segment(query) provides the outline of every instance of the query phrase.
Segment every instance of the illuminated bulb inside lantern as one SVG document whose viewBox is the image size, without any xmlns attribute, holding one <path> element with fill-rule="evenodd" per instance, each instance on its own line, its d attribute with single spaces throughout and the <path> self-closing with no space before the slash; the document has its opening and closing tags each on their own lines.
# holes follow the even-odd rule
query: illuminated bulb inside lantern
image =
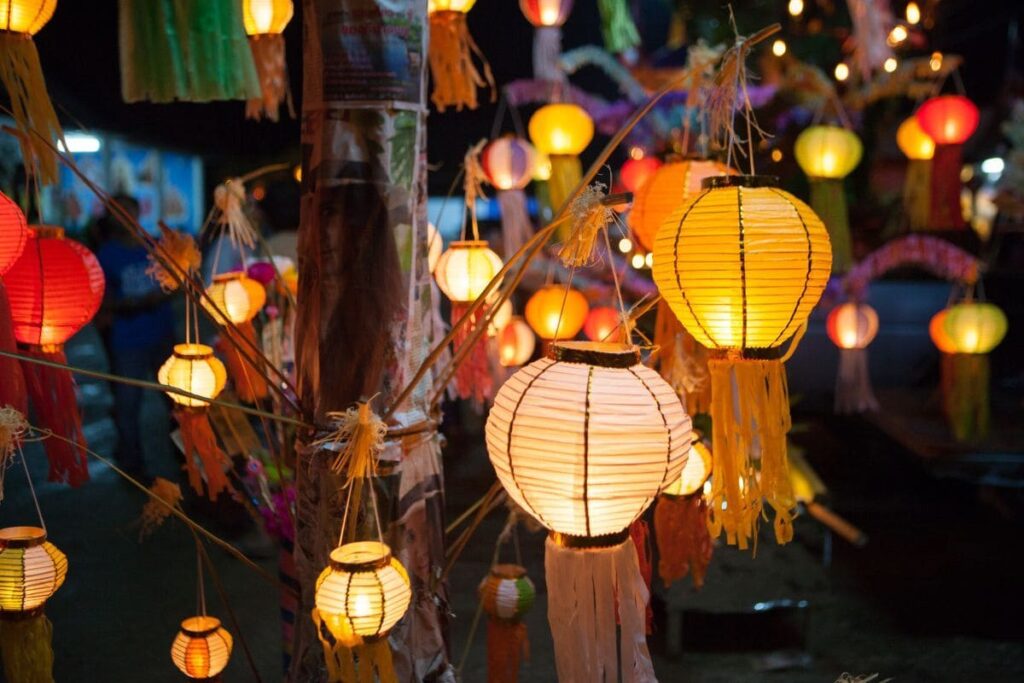
<svg viewBox="0 0 1024 683">
<path fill-rule="evenodd" d="M 775 56 L 780 57 L 784 55 L 787 51 L 787 46 L 784 40 L 778 39 L 774 41 L 772 47 L 772 51 Z"/>
<path fill-rule="evenodd" d="M 560 16 L 561 4 L 561 0 L 539 0 L 539 15 L 542 26 L 552 26 L 558 22 Z"/>
<path fill-rule="evenodd" d="M 264 34 L 269 33 L 274 13 L 273 0 L 250 0 L 250 10 L 253 21 L 258 33 Z"/>
<path fill-rule="evenodd" d="M 921 18 L 920 9 L 916 2 L 911 1 L 907 5 L 905 11 L 905 16 L 908 23 L 914 25 L 918 24 Z"/>
<path fill-rule="evenodd" d="M 891 58 L 886 59 L 883 65 L 884 70 L 888 73 L 893 73 L 897 69 L 898 63 L 894 57 L 889 57 Z"/>
<path fill-rule="evenodd" d="M 354 617 L 365 617 L 370 615 L 371 611 L 371 604 L 370 597 L 365 594 L 360 594 L 355 596 L 354 602 L 351 612 Z"/>
<path fill-rule="evenodd" d="M 628 238 L 624 237 L 619 240 L 618 244 L 618 248 L 621 253 L 628 253 L 632 250 L 633 246 L 632 241 Z"/>
<path fill-rule="evenodd" d="M 788 11 L 790 15 L 795 17 L 801 15 L 804 9 L 804 4 L 803 0 L 789 0 L 788 5 Z"/>
<path fill-rule="evenodd" d="M 979 341 L 979 334 L 977 329 L 972 328 L 964 331 L 962 339 L 962 347 L 968 350 L 974 350 L 977 348 Z"/>
<path fill-rule="evenodd" d="M 845 63 L 841 62 L 835 66 L 834 74 L 835 78 L 839 81 L 846 81 L 849 76 L 849 66 Z"/>
</svg>

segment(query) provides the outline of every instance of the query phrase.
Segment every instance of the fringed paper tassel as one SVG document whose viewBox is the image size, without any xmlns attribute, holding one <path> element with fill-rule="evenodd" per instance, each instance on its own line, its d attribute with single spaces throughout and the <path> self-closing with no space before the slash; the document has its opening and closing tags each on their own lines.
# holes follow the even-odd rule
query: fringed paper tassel
<svg viewBox="0 0 1024 683">
<path fill-rule="evenodd" d="M 686 331 L 668 305 L 663 299 L 658 304 L 655 326 L 654 346 L 658 348 L 658 370 L 661 375 L 685 401 L 688 414 L 693 415 L 709 413 L 711 404 L 711 384 L 707 365 L 708 357 L 707 350 L 702 346 Z"/>
<path fill-rule="evenodd" d="M 45 439 L 44 444 L 49 462 L 48 480 L 78 486 L 89 480 L 85 438 L 82 429 L 81 416 L 78 408 L 73 377 L 67 370 L 30 362 L 22 361 L 22 368 L 26 386 L 39 425 L 61 437 Z M 48 350 L 38 347 L 23 348 L 22 353 L 40 359 L 62 364 L 67 362 L 63 349 Z"/>
<path fill-rule="evenodd" d="M 777 543 L 784 544 L 793 539 L 792 519 L 796 503 L 789 474 L 786 435 L 790 428 L 789 400 L 784 367 L 779 360 L 758 360 L 728 357 L 709 361 L 712 386 L 713 462 L 712 489 L 710 499 L 709 530 L 714 538 L 724 530 L 729 544 L 746 550 L 752 540 L 756 551 L 757 529 L 763 498 L 775 511 L 774 528 Z M 760 452 L 760 476 L 752 464 L 751 453 Z"/>
<path fill-rule="evenodd" d="M 227 327 L 223 329 L 221 338 L 216 342 L 216 347 L 224 359 L 229 374 L 233 381 L 236 394 L 243 403 L 250 403 L 267 398 L 269 391 L 264 375 L 238 350 L 243 344 L 248 349 L 256 348 L 257 339 L 255 329 L 251 322 L 236 324 L 237 332 Z M 239 340 L 239 336 L 248 339 L 251 345 Z"/>
<path fill-rule="evenodd" d="M 52 626 L 40 607 L 36 612 L 5 614 L 0 616 L 0 654 L 3 660 L 5 679 L 10 683 L 54 683 L 53 673 Z"/>
<path fill-rule="evenodd" d="M 529 643 L 526 625 L 520 621 L 489 618 L 487 630 L 487 683 L 518 683 L 522 659 L 529 660 Z"/>
<path fill-rule="evenodd" d="M 987 436 L 990 430 L 990 413 L 989 384 L 990 378 L 989 359 L 987 354 L 959 354 L 951 354 L 952 386 L 949 403 L 949 418 L 951 427 L 957 441 L 966 442 L 980 440 Z"/>
<path fill-rule="evenodd" d="M 879 405 L 872 388 L 868 368 L 868 357 L 866 348 L 840 349 L 840 354 L 835 397 L 835 412 L 839 414 L 851 414 L 879 410 Z"/>
<path fill-rule="evenodd" d="M 815 212 L 820 216 L 828 232 L 832 248 L 832 273 L 845 273 L 852 264 L 853 258 L 848 212 L 843 179 L 813 179 L 810 184 L 810 203 Z"/>
<path fill-rule="evenodd" d="M 570 155 L 554 155 L 549 155 L 551 166 L 551 174 L 547 181 L 548 199 L 552 212 L 556 214 L 571 196 L 582 179 L 582 164 L 578 157 Z M 558 235 L 564 241 L 570 233 L 572 228 L 571 223 L 565 223 L 559 228 Z"/>
<path fill-rule="evenodd" d="M 568 548 L 549 536 L 545 548 L 545 568 L 548 593 L 548 617 L 554 642 L 557 673 L 560 681 L 573 682 L 612 681 L 621 674 L 622 683 L 644 683 L 656 681 L 645 635 L 645 612 L 649 594 L 639 570 L 636 549 L 630 537 L 615 546 L 592 548 Z M 616 629 L 616 609 L 621 625 Z"/>
<path fill-rule="evenodd" d="M 619 54 L 627 52 L 640 45 L 641 40 L 637 29 L 625 0 L 598 0 L 598 6 L 601 18 L 601 28 L 605 46 L 608 51 L 614 54 Z"/>
<path fill-rule="evenodd" d="M 562 49 L 562 32 L 560 26 L 540 26 L 535 29 L 533 44 L 533 73 L 536 80 L 552 82 L 565 82 L 567 77 L 560 64 L 560 60 Z"/>
<path fill-rule="evenodd" d="M 351 640 L 335 637 L 327 623 L 321 617 L 318 610 L 313 608 L 312 615 L 324 653 L 329 683 L 397 683 L 397 677 L 394 670 L 391 651 L 386 636 L 371 642 L 365 641 L 354 635 Z"/>
<path fill-rule="evenodd" d="M 205 408 L 195 409 L 180 407 L 174 410 L 174 416 L 180 428 L 185 454 L 185 466 L 191 488 L 199 495 L 203 494 L 203 476 L 205 473 L 207 497 L 214 502 L 222 491 L 233 491 L 226 474 L 226 470 L 231 464 L 230 458 L 220 447 L 211 425 Z"/>
<path fill-rule="evenodd" d="M 455 373 L 454 380 L 457 395 L 463 399 L 471 398 L 481 406 L 493 396 L 493 382 L 489 367 L 486 339 L 481 335 L 474 343 L 473 347 L 463 359 Z M 458 353 L 464 343 L 468 343 L 468 338 L 477 327 L 479 319 L 486 314 L 487 305 L 478 307 L 470 320 L 460 326 L 452 342 L 454 352 Z M 452 302 L 452 316 L 453 326 L 465 317 L 470 304 Z"/>
<path fill-rule="evenodd" d="M 962 214 L 960 200 L 962 185 L 960 178 L 962 164 L 961 145 L 936 145 L 934 155 L 931 161 L 930 204 L 930 212 L 927 227 L 932 230 L 960 230 L 966 227 Z"/>
<path fill-rule="evenodd" d="M 45 185 L 55 184 L 58 179 L 58 162 L 57 153 L 45 143 L 63 139 L 63 133 L 49 96 L 36 47 L 30 35 L 0 30 L 0 80 L 8 94 L 20 144 L 23 162 L 29 174 Z"/>
<path fill-rule="evenodd" d="M 289 115 L 294 118 L 295 114 L 288 82 L 284 36 L 280 34 L 264 34 L 249 36 L 249 43 L 259 79 L 262 97 L 246 100 L 246 118 L 259 120 L 265 117 L 274 122 L 279 121 L 279 111 L 282 101 L 287 104 Z"/>
<path fill-rule="evenodd" d="M 708 530 L 708 507 L 701 493 L 697 493 L 687 496 L 660 496 L 655 506 L 654 517 L 655 537 L 659 555 L 658 572 L 666 587 L 690 574 L 695 589 L 701 590 L 712 557 L 714 545 Z"/>
<path fill-rule="evenodd" d="M 930 189 L 931 183 L 931 160 L 917 159 L 910 159 L 908 163 L 903 189 L 903 206 L 908 219 L 910 229 L 916 231 L 927 230 L 931 207 Z"/>
<path fill-rule="evenodd" d="M 28 397 L 23 372 L 19 361 L 14 358 L 0 356 L 0 407 L 9 406 L 15 409 L 23 415 L 28 413 Z M 17 353 L 18 349 L 14 335 L 9 303 L 3 283 L 0 280 L 0 350 L 10 353 Z"/>
<path fill-rule="evenodd" d="M 506 260 L 516 253 L 534 234 L 533 226 L 528 213 L 526 196 L 523 190 L 519 189 L 511 190 L 498 190 L 497 197 L 500 209 L 502 228 L 503 255 Z"/>
<path fill-rule="evenodd" d="M 653 557 L 649 537 L 649 527 L 646 521 L 642 519 L 638 519 L 629 526 L 630 537 L 637 551 L 638 561 L 638 567 L 646 588 L 650 592 L 653 576 Z M 653 609 L 649 600 L 645 612 L 645 634 L 650 635 L 653 631 Z"/>
<path fill-rule="evenodd" d="M 478 105 L 477 87 L 488 87 L 491 92 L 490 100 L 494 102 L 494 81 L 490 66 L 469 34 L 465 12 L 446 10 L 429 13 L 430 27 L 429 62 L 434 84 L 432 100 L 439 111 L 443 112 L 448 106 L 453 106 L 460 112 L 463 108 L 476 109 Z M 482 77 L 474 61 L 474 55 L 480 60 L 483 72 Z"/>
</svg>

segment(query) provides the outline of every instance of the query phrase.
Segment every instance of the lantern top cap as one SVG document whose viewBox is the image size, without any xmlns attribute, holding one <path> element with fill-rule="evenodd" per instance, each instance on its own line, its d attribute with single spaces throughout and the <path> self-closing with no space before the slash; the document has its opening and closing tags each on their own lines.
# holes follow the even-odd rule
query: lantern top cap
<svg viewBox="0 0 1024 683">
<path fill-rule="evenodd" d="M 706 190 L 734 187 L 745 188 L 779 187 L 779 177 L 771 175 L 721 175 L 719 176 L 713 176 L 703 179 L 702 184 L 702 188 Z"/>
<path fill-rule="evenodd" d="M 516 564 L 496 564 L 490 570 L 490 575 L 495 578 L 509 580 L 514 580 L 522 578 L 527 575 L 524 567 Z"/>
<path fill-rule="evenodd" d="M 392 556 L 390 547 L 383 543 L 375 541 L 362 541 L 345 544 L 337 547 L 330 553 L 329 564 L 333 570 L 351 573 L 368 572 L 387 567 L 391 562 Z"/>
<path fill-rule="evenodd" d="M 449 249 L 462 249 L 489 248 L 489 243 L 485 240 L 457 240 L 449 243 Z"/>
<path fill-rule="evenodd" d="M 203 615 L 190 617 L 181 622 L 181 632 L 189 636 L 196 638 L 200 638 L 205 637 L 217 632 L 221 626 L 220 620 L 214 617 Z"/>
<path fill-rule="evenodd" d="M 29 226 L 29 230 L 38 238 L 42 238 L 63 239 L 65 236 L 65 231 L 63 227 L 50 225 L 35 225 Z"/>
<path fill-rule="evenodd" d="M 560 341 L 552 344 L 549 357 L 558 362 L 579 363 L 601 367 L 625 369 L 640 364 L 640 351 L 636 345 L 608 342 L 580 341 Z"/>
<path fill-rule="evenodd" d="M 206 359 L 213 356 L 213 348 L 207 345 L 196 343 L 184 343 L 182 344 L 176 344 L 173 349 L 173 355 L 177 358 L 193 361 Z"/>
<path fill-rule="evenodd" d="M 39 546 L 46 542 L 47 538 L 45 530 L 41 528 L 32 526 L 17 526 L 0 529 L 0 548 L 21 549 L 35 547 Z"/>
</svg>

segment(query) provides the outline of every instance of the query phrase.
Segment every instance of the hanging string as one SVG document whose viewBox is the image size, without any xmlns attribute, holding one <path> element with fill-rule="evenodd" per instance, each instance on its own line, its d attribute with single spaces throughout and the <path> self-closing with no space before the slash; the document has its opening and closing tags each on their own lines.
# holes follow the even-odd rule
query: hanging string
<svg viewBox="0 0 1024 683">
<path fill-rule="evenodd" d="M 201 542 L 198 536 L 193 534 L 196 546 L 197 582 L 197 613 L 201 616 L 207 616 L 203 571 L 203 564 L 200 549 Z"/>
<path fill-rule="evenodd" d="M 471 221 L 473 239 L 479 241 L 480 239 L 476 204 L 477 198 L 485 198 L 483 187 L 485 175 L 481 166 L 479 156 L 487 141 L 482 139 L 468 149 L 464 157 L 464 178 L 463 182 L 465 206 Z M 464 215 L 462 234 L 465 240 L 465 212 Z"/>
<path fill-rule="evenodd" d="M 611 272 L 620 314 L 620 325 L 628 325 L 624 331 L 625 343 L 632 344 L 632 326 L 627 323 L 628 314 L 624 302 L 621 290 L 618 274 L 616 269 L 609 235 L 609 231 L 605 228 L 604 232 L 604 238 L 606 249 L 608 254 L 609 266 Z M 614 332 L 609 332 L 602 341 L 603 341 Z M 615 221 L 620 220 L 616 214 Z"/>
<path fill-rule="evenodd" d="M 17 440 L 17 447 L 19 455 L 24 471 L 31 497 L 39 520 L 40 526 L 45 534 L 47 530 L 45 522 L 30 473 L 21 445 L 21 441 Z"/>
</svg>

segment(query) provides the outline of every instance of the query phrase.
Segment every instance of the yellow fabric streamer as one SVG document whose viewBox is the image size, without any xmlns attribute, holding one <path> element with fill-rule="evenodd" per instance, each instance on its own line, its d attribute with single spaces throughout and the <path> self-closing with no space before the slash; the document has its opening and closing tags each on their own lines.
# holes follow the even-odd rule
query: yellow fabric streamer
<svg viewBox="0 0 1024 683">
<path fill-rule="evenodd" d="M 312 615 L 324 653 L 329 683 L 397 683 L 397 677 L 394 671 L 391 651 L 386 636 L 369 642 L 357 636 L 346 637 L 342 634 L 336 634 L 333 625 L 321 617 L 319 610 L 313 608 Z M 343 624 L 347 621 L 343 619 L 338 622 Z"/>
<path fill-rule="evenodd" d="M 44 185 L 50 185 L 58 181 L 58 154 L 46 143 L 55 139 L 63 142 L 63 133 L 46 88 L 45 81 L 36 47 L 30 35 L 0 31 L 0 79 L 9 96 L 17 130 L 24 164 L 28 173 Z"/>
<path fill-rule="evenodd" d="M 559 251 L 559 256 L 565 267 L 581 267 L 591 265 L 596 260 L 594 247 L 601 230 L 606 228 L 613 218 L 613 208 L 603 205 L 602 201 L 606 195 L 603 184 L 595 183 L 582 191 L 573 202 L 570 208 L 572 219 L 571 233 Z"/>
<path fill-rule="evenodd" d="M 54 683 L 53 675 L 52 624 L 41 610 L 38 614 L 25 618 L 18 616 L 8 619 L 0 619 L 0 655 L 3 659 L 4 673 L 7 681 L 22 683 Z"/>
<path fill-rule="evenodd" d="M 431 12 L 429 16 L 430 24 L 429 62 L 434 84 L 432 100 L 440 112 L 453 105 L 459 112 L 465 107 L 476 109 L 478 105 L 477 87 L 487 87 L 491 90 L 490 102 L 495 100 L 495 83 L 490 67 L 469 33 L 464 12 L 447 10 Z M 480 59 L 483 72 L 482 77 L 473 59 L 474 54 Z"/>
</svg>

